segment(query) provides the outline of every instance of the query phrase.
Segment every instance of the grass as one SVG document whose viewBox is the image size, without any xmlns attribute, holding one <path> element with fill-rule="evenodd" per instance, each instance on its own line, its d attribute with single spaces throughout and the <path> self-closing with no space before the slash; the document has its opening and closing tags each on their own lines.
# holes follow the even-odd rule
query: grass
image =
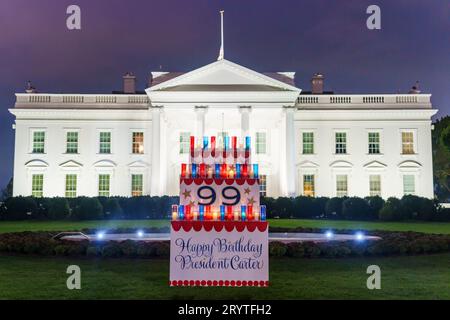
<svg viewBox="0 0 450 320">
<path fill-rule="evenodd" d="M 437 254 L 439 255 L 372 258 L 333 259 L 298 259 L 286 258 L 270 259 L 270 276 L 271 286 L 267 288 L 169 288 L 168 283 L 169 260 L 156 259 L 152 260 L 112 259 L 99 260 L 18 256 L 0 256 L 0 299 L 450 299 L 450 254 Z M 67 290 L 66 285 L 66 267 L 73 264 L 81 266 L 81 290 Z M 367 276 L 366 268 L 373 263 L 381 267 L 381 290 L 367 290 L 366 285 Z"/>
<path fill-rule="evenodd" d="M 272 219 L 269 226 L 278 227 L 313 227 L 322 228 L 345 229 L 377 230 L 398 231 L 413 231 L 429 233 L 435 233 L 450 234 L 450 223 L 430 222 L 405 222 L 349 221 L 317 220 L 280 219 Z M 84 228 L 103 228 L 105 229 L 118 228 L 161 227 L 170 225 L 167 220 L 102 220 L 98 221 L 0 221 L 0 233 L 26 231 L 65 231 L 80 230 Z"/>
</svg>

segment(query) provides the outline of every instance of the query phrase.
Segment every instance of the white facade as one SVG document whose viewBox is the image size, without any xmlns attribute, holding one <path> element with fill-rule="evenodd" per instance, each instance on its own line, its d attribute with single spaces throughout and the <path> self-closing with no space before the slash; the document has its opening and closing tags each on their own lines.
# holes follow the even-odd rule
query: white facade
<svg viewBox="0 0 450 320">
<path fill-rule="evenodd" d="M 209 136 L 224 132 L 231 136 L 252 136 L 252 162 L 260 164 L 260 174 L 267 177 L 263 186 L 268 196 L 293 196 L 297 195 L 330 196 L 343 195 L 364 197 L 373 194 L 401 197 L 405 192 L 433 198 L 433 184 L 431 138 L 431 117 L 438 111 L 432 108 L 429 94 L 383 95 L 351 95 L 301 94 L 301 89 L 280 80 L 248 69 L 226 60 L 219 60 L 196 70 L 158 83 L 146 89 L 146 95 L 132 94 L 91 95 L 81 94 L 17 94 L 16 106 L 9 111 L 16 116 L 15 126 L 14 195 L 58 196 L 139 195 L 178 195 L 180 164 L 187 161 L 187 154 L 180 152 L 180 136 Z M 154 73 L 154 81 L 165 73 Z M 282 78 L 291 77 L 291 73 L 282 73 Z M 69 138 L 77 136 L 76 143 Z M 68 139 L 72 149 L 68 152 Z"/>
</svg>

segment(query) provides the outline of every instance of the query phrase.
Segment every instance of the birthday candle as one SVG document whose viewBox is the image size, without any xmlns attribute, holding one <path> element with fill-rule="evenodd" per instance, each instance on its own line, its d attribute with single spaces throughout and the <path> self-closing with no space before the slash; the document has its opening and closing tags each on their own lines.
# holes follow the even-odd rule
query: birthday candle
<svg viewBox="0 0 450 320">
<path fill-rule="evenodd" d="M 206 164 L 202 163 L 200 165 L 200 176 L 201 178 L 205 178 L 206 176 L 205 165 Z"/>
<path fill-rule="evenodd" d="M 237 147 L 237 138 L 238 137 L 234 136 L 232 138 L 232 147 L 235 151 Z"/>
<path fill-rule="evenodd" d="M 266 219 L 266 207 L 265 205 L 261 205 L 260 210 L 260 219 L 261 221 L 265 221 Z"/>
<path fill-rule="evenodd" d="M 223 221 L 225 220 L 225 207 L 224 205 L 220 205 L 220 220 Z"/>
<path fill-rule="evenodd" d="M 241 220 L 244 221 L 246 220 L 246 207 L 245 205 L 241 205 Z"/>
<path fill-rule="evenodd" d="M 234 213 L 234 219 L 235 221 L 239 221 L 239 216 L 240 218 L 239 212 L 237 209 Z"/>
<path fill-rule="evenodd" d="M 253 220 L 253 207 L 252 205 L 248 205 L 247 208 L 247 217 L 249 221 Z"/>
<path fill-rule="evenodd" d="M 246 150 L 250 150 L 250 138 L 251 137 L 247 136 L 245 138 L 245 148 Z"/>
<path fill-rule="evenodd" d="M 215 176 L 216 178 L 220 178 L 220 174 L 221 168 L 220 164 L 215 164 Z"/>
<path fill-rule="evenodd" d="M 179 220 L 184 220 L 184 205 L 180 205 L 178 208 L 178 212 L 179 212 L 178 216 Z"/>
<path fill-rule="evenodd" d="M 259 175 L 259 171 L 258 164 L 253 164 L 253 177 L 256 179 L 258 179 Z"/>
<path fill-rule="evenodd" d="M 208 205 L 206 207 L 206 220 L 211 220 L 212 218 L 211 211 L 211 207 L 212 206 Z"/>
<path fill-rule="evenodd" d="M 224 139 L 224 150 L 230 149 L 229 148 L 229 136 L 225 136 Z"/>
<path fill-rule="evenodd" d="M 242 167 L 242 174 L 243 178 L 248 178 L 248 166 L 247 164 L 243 164 Z"/>
<path fill-rule="evenodd" d="M 193 153 L 195 146 L 195 138 L 194 136 L 190 136 L 190 147 L 191 153 Z"/>
<path fill-rule="evenodd" d="M 192 219 L 191 212 L 191 207 L 190 205 L 186 205 L 185 208 L 185 214 L 186 220 L 190 220 Z"/>
<path fill-rule="evenodd" d="M 204 205 L 199 205 L 199 220 L 202 221 L 204 220 Z"/>
<path fill-rule="evenodd" d="M 177 220 L 178 216 L 178 205 L 172 205 L 172 219 L 173 221 Z"/>
<path fill-rule="evenodd" d="M 207 149 L 208 148 L 208 144 L 209 140 L 207 136 L 204 136 L 203 139 L 203 149 Z"/>
<path fill-rule="evenodd" d="M 230 205 L 229 205 L 225 208 L 227 208 L 227 220 L 231 221 L 232 219 L 233 221 L 233 207 Z"/>
<path fill-rule="evenodd" d="M 241 178 L 241 164 L 236 164 L 236 176 L 237 178 Z"/>
<path fill-rule="evenodd" d="M 222 178 L 226 178 L 227 176 L 227 166 L 226 164 L 222 164 L 221 176 Z"/>
<path fill-rule="evenodd" d="M 216 144 L 216 138 L 215 136 L 211 136 L 211 149 L 214 150 L 215 150 Z"/>
<path fill-rule="evenodd" d="M 192 177 L 195 178 L 197 177 L 197 164 L 192 164 Z"/>
<path fill-rule="evenodd" d="M 217 221 L 218 219 L 218 214 L 217 210 L 213 210 L 212 216 L 212 220 Z"/>
<path fill-rule="evenodd" d="M 254 220 L 258 221 L 259 219 L 259 217 L 260 215 L 258 210 L 255 210 L 254 215 Z"/>
<path fill-rule="evenodd" d="M 186 167 L 187 167 L 186 163 L 182 163 L 181 166 L 181 176 L 182 178 L 186 178 Z"/>
</svg>

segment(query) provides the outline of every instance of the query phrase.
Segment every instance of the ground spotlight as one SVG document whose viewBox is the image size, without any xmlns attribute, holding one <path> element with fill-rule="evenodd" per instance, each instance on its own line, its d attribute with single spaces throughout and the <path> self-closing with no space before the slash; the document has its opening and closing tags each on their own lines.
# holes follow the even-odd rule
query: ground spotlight
<svg viewBox="0 0 450 320">
<path fill-rule="evenodd" d="M 364 236 L 362 232 L 358 232 L 355 234 L 356 240 L 361 241 L 364 239 Z"/>
<path fill-rule="evenodd" d="M 140 238 L 142 238 L 144 236 L 144 232 L 142 230 L 138 230 L 137 232 L 137 236 Z"/>
<path fill-rule="evenodd" d="M 101 231 L 103 232 L 98 232 L 96 235 L 96 236 L 98 240 L 102 240 L 104 238 L 105 232 Z"/>
<path fill-rule="evenodd" d="M 331 239 L 334 235 L 332 231 L 326 231 L 325 235 L 327 239 Z"/>
</svg>

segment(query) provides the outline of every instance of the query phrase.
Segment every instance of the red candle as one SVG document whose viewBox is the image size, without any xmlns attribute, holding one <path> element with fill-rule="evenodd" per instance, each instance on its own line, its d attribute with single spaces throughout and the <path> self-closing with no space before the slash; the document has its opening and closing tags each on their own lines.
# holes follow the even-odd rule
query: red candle
<svg viewBox="0 0 450 320">
<path fill-rule="evenodd" d="M 214 150 L 215 150 L 216 144 L 216 138 L 215 136 L 211 136 L 211 149 Z"/>
<path fill-rule="evenodd" d="M 247 208 L 247 216 L 248 220 L 251 220 L 249 221 L 253 220 L 254 216 L 253 215 L 253 207 L 252 205 L 248 205 Z"/>
<path fill-rule="evenodd" d="M 211 207 L 212 206 L 208 205 L 206 207 L 206 211 L 205 216 L 206 220 L 212 220 Z"/>
<path fill-rule="evenodd" d="M 192 153 L 195 147 L 195 138 L 194 136 L 190 136 L 190 149 Z"/>
<path fill-rule="evenodd" d="M 191 207 L 190 205 L 186 205 L 185 208 L 185 219 L 187 220 L 191 220 L 192 216 L 191 218 Z"/>
<path fill-rule="evenodd" d="M 234 136 L 232 138 L 232 147 L 235 151 L 237 147 L 237 138 L 238 137 Z"/>
<path fill-rule="evenodd" d="M 233 207 L 229 205 L 228 207 L 227 205 L 227 219 L 228 221 L 232 221 L 233 219 Z"/>
<path fill-rule="evenodd" d="M 227 176 L 227 166 L 226 164 L 222 164 L 221 167 L 221 176 L 222 178 L 226 178 Z"/>
<path fill-rule="evenodd" d="M 187 166 L 184 162 L 182 165 L 181 163 L 181 175 L 184 179 L 186 176 L 186 174 Z"/>
<path fill-rule="evenodd" d="M 245 178 L 249 177 L 248 176 L 248 166 L 247 164 L 243 164 L 242 167 L 242 176 Z"/>
<path fill-rule="evenodd" d="M 205 178 L 206 176 L 206 172 L 205 165 L 206 164 L 202 163 L 200 165 L 200 176 L 201 178 Z"/>
</svg>

